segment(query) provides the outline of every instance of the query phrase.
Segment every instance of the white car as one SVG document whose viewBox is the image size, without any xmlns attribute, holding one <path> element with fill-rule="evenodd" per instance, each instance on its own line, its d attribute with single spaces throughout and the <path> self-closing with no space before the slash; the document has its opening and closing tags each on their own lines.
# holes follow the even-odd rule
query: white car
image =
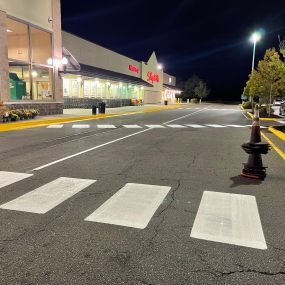
<svg viewBox="0 0 285 285">
<path fill-rule="evenodd" d="M 281 104 L 282 102 L 283 104 L 283 100 L 281 99 L 276 99 L 273 101 L 273 105 L 276 106 L 280 106 Z"/>
</svg>

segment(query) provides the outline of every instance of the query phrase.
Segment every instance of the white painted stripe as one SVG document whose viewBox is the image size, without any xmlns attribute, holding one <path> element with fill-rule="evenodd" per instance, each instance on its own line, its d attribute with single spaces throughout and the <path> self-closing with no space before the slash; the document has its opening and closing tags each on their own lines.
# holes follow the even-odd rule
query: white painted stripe
<svg viewBox="0 0 285 285">
<path fill-rule="evenodd" d="M 12 184 L 27 178 L 33 175 L 33 174 L 20 173 L 12 172 L 0 171 L 0 188 L 2 188 L 4 187 Z"/>
<path fill-rule="evenodd" d="M 34 190 L 7 203 L 0 206 L 0 208 L 5 209 L 20 211 L 42 214 L 47 212 L 66 200 L 89 186 L 97 181 L 95 180 L 80 179 L 72 178 L 61 177 L 57 179 Z"/>
<path fill-rule="evenodd" d="M 37 171 L 48 167 L 64 161 L 81 155 L 92 151 L 99 148 L 106 146 L 111 144 L 125 139 L 151 130 L 152 129 L 144 129 L 144 130 L 119 138 L 97 146 L 90 148 L 80 152 L 74 154 L 60 159 L 46 164 L 33 169 L 30 171 Z"/>
<path fill-rule="evenodd" d="M 215 128 L 225 128 L 226 126 L 215 124 L 204 124 L 207 126 Z"/>
<path fill-rule="evenodd" d="M 113 129 L 117 127 L 116 126 L 109 124 L 100 124 L 102 125 L 97 125 L 98 128 L 102 128 L 107 129 L 105 128 L 109 129 Z"/>
<path fill-rule="evenodd" d="M 208 108 L 203 108 L 205 109 L 201 109 L 197 111 L 191 113 L 178 118 L 176 118 L 172 120 L 162 123 L 164 124 L 168 124 L 175 121 L 179 120 L 183 118 L 189 117 L 197 114 L 198 113 L 199 113 L 205 110 L 208 110 Z"/>
<path fill-rule="evenodd" d="M 82 129 L 90 128 L 90 125 L 88 124 L 74 124 L 73 123 L 72 128 L 80 129 L 84 128 Z"/>
<path fill-rule="evenodd" d="M 46 128 L 51 129 L 59 129 L 63 127 L 62 123 L 60 126 L 60 124 L 56 124 L 54 125 L 50 125 Z"/>
<path fill-rule="evenodd" d="M 165 186 L 147 185 L 142 184 L 128 183 L 109 199 L 93 213 L 84 220 L 86 221 L 97 222 L 143 229 L 147 226 L 150 220 L 172 187 Z"/>
<path fill-rule="evenodd" d="M 206 128 L 206 126 L 195 124 L 187 124 L 186 126 L 194 128 Z"/>
<path fill-rule="evenodd" d="M 267 247 L 263 232 L 258 210 L 255 197 L 254 196 L 234 194 L 214 192 L 204 191 L 202 199 L 199 208 L 191 233 L 190 237 L 200 239 L 249 247 L 261 249 L 266 249 Z"/>
<path fill-rule="evenodd" d="M 229 127 L 240 128 L 244 128 L 248 126 L 245 125 L 225 125 Z"/>
<path fill-rule="evenodd" d="M 141 126 L 137 125 L 123 125 L 123 127 L 128 128 L 134 129 L 143 128 Z"/>
<path fill-rule="evenodd" d="M 171 125 L 166 125 L 167 127 L 174 128 L 187 128 L 185 126 L 177 124 L 169 124 Z"/>
<path fill-rule="evenodd" d="M 283 120 L 279 120 L 275 121 L 278 122 L 282 124 L 285 124 L 285 121 Z"/>
<path fill-rule="evenodd" d="M 165 128 L 165 126 L 159 125 L 145 125 L 146 127 L 151 128 Z"/>
</svg>

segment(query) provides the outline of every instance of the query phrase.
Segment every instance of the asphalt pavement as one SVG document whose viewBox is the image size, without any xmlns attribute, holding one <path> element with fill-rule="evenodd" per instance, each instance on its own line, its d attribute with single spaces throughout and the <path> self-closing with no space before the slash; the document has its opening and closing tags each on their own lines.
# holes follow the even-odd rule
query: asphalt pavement
<svg viewBox="0 0 285 285">
<path fill-rule="evenodd" d="M 156 112 L 86 121 L 0 133 L 0 284 L 147 284 L 151 285 L 170 284 L 252 284 L 265 285 L 285 284 L 285 232 L 284 209 L 285 202 L 284 181 L 285 162 L 273 149 L 262 159 L 268 167 L 265 181 L 252 180 L 239 176 L 247 157 L 240 145 L 250 138 L 250 122 L 236 105 L 202 104 L 198 105 L 185 105 L 180 108 Z"/>
</svg>

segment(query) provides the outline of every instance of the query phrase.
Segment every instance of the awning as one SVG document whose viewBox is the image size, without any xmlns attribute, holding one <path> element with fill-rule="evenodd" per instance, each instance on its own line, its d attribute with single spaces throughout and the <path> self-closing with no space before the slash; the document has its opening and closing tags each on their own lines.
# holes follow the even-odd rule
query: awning
<svg viewBox="0 0 285 285">
<path fill-rule="evenodd" d="M 80 70 L 76 71 L 71 71 L 69 70 L 63 71 L 60 73 L 73 74 L 94 78 L 103 79 L 113 81 L 119 81 L 136 85 L 144 86 L 148 87 L 152 87 L 154 86 L 145 81 L 140 78 L 135 77 L 112 71 L 100 68 L 87 65 L 83 64 L 80 64 Z"/>
<path fill-rule="evenodd" d="M 163 84 L 163 87 L 174 90 L 178 92 L 182 92 L 183 91 L 175 86 L 167 84 Z"/>
</svg>

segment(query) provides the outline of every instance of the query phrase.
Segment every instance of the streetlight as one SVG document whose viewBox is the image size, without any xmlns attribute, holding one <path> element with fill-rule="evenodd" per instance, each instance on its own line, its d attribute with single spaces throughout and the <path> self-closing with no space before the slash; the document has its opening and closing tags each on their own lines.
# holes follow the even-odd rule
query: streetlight
<svg viewBox="0 0 285 285">
<path fill-rule="evenodd" d="M 250 39 L 252 43 L 253 41 L 253 53 L 252 64 L 252 68 L 251 73 L 253 73 L 254 68 L 255 56 L 256 44 L 261 38 L 261 33 L 257 32 L 255 32 L 251 35 Z M 251 96 L 252 114 L 254 109 L 253 104 L 253 96 Z"/>
</svg>

